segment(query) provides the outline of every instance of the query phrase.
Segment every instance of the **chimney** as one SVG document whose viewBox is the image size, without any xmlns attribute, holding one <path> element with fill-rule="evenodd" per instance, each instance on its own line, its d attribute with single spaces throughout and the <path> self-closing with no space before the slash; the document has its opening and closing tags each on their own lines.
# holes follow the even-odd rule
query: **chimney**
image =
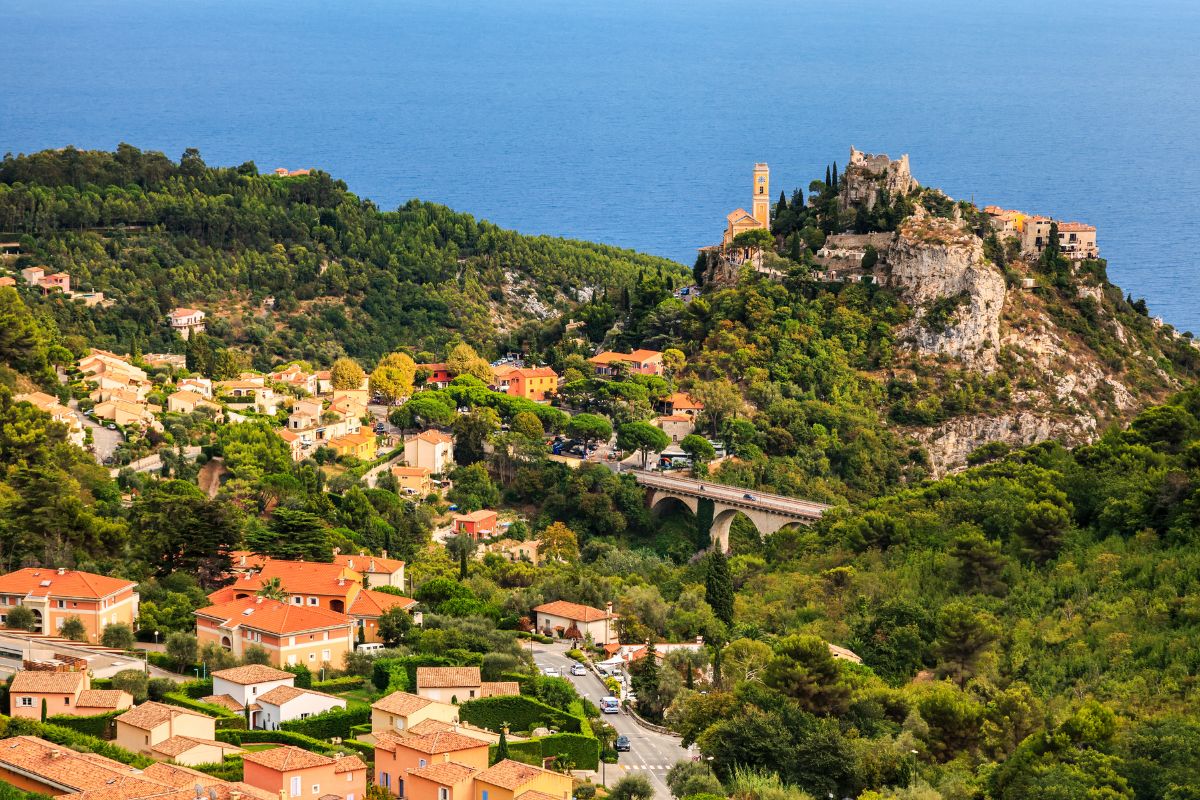
<svg viewBox="0 0 1200 800">
<path fill-rule="evenodd" d="M 198 783 L 193 785 L 194 794 L 196 798 L 203 798 L 203 787 Z"/>
<path fill-rule="evenodd" d="M 381 557 L 385 559 L 388 557 L 388 551 L 385 549 L 381 551 Z"/>
<path fill-rule="evenodd" d="M 50 751 L 50 759 L 55 760 L 61 758 L 63 752 L 59 749 L 55 748 Z"/>
<path fill-rule="evenodd" d="M 449 752 L 442 753 L 443 757 L 443 763 L 449 763 L 450 759 L 450 755 Z"/>
<path fill-rule="evenodd" d="M 57 574 L 61 576 L 61 575 L 65 575 L 67 571 L 66 568 L 61 567 L 57 569 Z"/>
<path fill-rule="evenodd" d="M 256 604 L 262 604 L 263 600 L 263 596 L 256 596 Z"/>
</svg>

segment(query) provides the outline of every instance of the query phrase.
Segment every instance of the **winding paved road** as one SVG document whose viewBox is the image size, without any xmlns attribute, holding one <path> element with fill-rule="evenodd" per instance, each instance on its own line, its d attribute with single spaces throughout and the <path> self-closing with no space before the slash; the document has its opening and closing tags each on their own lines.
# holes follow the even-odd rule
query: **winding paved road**
<svg viewBox="0 0 1200 800">
<path fill-rule="evenodd" d="M 610 786 L 626 775 L 638 772 L 645 774 L 654 786 L 656 799 L 667 800 L 672 797 L 665 782 L 666 771 L 678 761 L 691 759 L 688 750 L 682 747 L 678 737 L 653 732 L 638 725 L 626 711 L 615 714 L 603 714 L 604 721 L 614 727 L 618 734 L 629 736 L 632 751 L 620 753 L 618 765 L 609 764 L 601 771 L 606 784 Z M 600 678 L 590 671 L 585 676 L 572 676 L 569 669 L 575 662 L 565 656 L 568 646 L 556 644 L 547 645 L 533 644 L 534 661 L 539 668 L 556 667 L 560 669 L 563 677 L 571 681 L 581 696 L 589 699 L 598 706 L 600 699 L 608 694 Z"/>
</svg>

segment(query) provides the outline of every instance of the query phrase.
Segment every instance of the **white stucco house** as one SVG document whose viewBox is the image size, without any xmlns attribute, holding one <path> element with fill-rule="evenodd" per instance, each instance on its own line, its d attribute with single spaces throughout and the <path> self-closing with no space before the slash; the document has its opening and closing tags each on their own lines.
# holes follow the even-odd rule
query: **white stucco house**
<svg viewBox="0 0 1200 800">
<path fill-rule="evenodd" d="M 254 664 L 212 672 L 213 684 L 213 695 L 202 699 L 230 708 L 239 713 L 244 713 L 246 705 L 250 707 L 250 726 L 261 727 L 258 723 L 258 716 L 261 710 L 260 698 L 278 688 L 290 688 L 294 686 L 295 675 L 291 673 L 268 666 Z"/>
<path fill-rule="evenodd" d="M 345 709 L 347 704 L 344 699 L 317 691 L 289 686 L 280 686 L 258 697 L 259 710 L 256 715 L 255 727 L 270 730 L 277 729 L 282 722 L 298 719 L 303 719 L 338 708 Z"/>
</svg>

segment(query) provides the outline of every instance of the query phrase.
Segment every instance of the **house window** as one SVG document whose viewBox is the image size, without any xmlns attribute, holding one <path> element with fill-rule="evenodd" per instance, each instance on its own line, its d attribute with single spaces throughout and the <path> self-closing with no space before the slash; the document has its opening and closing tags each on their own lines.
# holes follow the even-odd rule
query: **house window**
<svg viewBox="0 0 1200 800">
<path fill-rule="evenodd" d="M 302 784 L 301 777 L 297 776 L 291 778 L 290 783 L 290 795 L 293 797 L 299 797 L 302 792 Z"/>
<path fill-rule="evenodd" d="M 320 784 L 312 784 L 312 794 L 315 796 L 319 796 L 320 792 Z"/>
<path fill-rule="evenodd" d="M 70 702 L 70 696 L 66 696 L 62 699 L 64 699 L 64 704 L 69 706 Z"/>
<path fill-rule="evenodd" d="M 311 606 L 315 606 L 319 605 L 319 599 L 316 597 L 308 597 L 308 604 Z"/>
<path fill-rule="evenodd" d="M 22 697 L 20 700 L 20 705 L 26 707 L 31 707 L 33 704 L 33 697 Z"/>
<path fill-rule="evenodd" d="M 482 792 L 481 796 L 481 800 L 488 800 L 488 790 L 484 789 Z"/>
<path fill-rule="evenodd" d="M 56 600 L 56 607 L 59 608 L 65 608 L 66 606 L 66 601 L 64 600 Z"/>
<path fill-rule="evenodd" d="M 423 768 L 427 766 L 427 763 L 426 759 L 419 759 L 419 768 Z"/>
<path fill-rule="evenodd" d="M 439 787 L 438 794 L 438 800 L 450 800 L 450 793 L 448 787 Z"/>
<path fill-rule="evenodd" d="M 385 788 L 390 788 L 390 775 L 386 772 L 382 772 L 380 775 L 380 784 Z"/>
<path fill-rule="evenodd" d="M 310 661 L 315 661 L 315 653 L 309 653 L 308 657 Z"/>
<path fill-rule="evenodd" d="M 299 596 L 293 596 L 292 599 L 293 604 L 299 605 L 303 605 L 303 598 Z"/>
</svg>

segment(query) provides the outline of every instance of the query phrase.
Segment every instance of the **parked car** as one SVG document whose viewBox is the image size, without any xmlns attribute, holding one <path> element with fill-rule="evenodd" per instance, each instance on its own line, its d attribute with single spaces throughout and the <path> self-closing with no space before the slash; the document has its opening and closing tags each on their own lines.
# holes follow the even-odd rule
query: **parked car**
<svg viewBox="0 0 1200 800">
<path fill-rule="evenodd" d="M 106 427 L 110 430 L 114 430 L 113 431 L 117 430 L 117 426 L 113 423 L 109 423 Z"/>
<path fill-rule="evenodd" d="M 543 675 L 550 677 L 561 677 L 561 671 L 556 667 L 547 667 L 543 669 Z"/>
<path fill-rule="evenodd" d="M 751 501 L 755 501 L 756 499 L 754 495 L 747 493 L 743 495 L 743 499 Z"/>
<path fill-rule="evenodd" d="M 618 752 L 627 752 L 631 751 L 631 742 L 628 736 L 624 735 L 619 735 L 614 742 L 614 749 Z"/>
<path fill-rule="evenodd" d="M 584 665 L 576 663 L 571 668 L 571 674 L 574 676 L 583 676 L 587 674 L 587 671 Z"/>
</svg>

